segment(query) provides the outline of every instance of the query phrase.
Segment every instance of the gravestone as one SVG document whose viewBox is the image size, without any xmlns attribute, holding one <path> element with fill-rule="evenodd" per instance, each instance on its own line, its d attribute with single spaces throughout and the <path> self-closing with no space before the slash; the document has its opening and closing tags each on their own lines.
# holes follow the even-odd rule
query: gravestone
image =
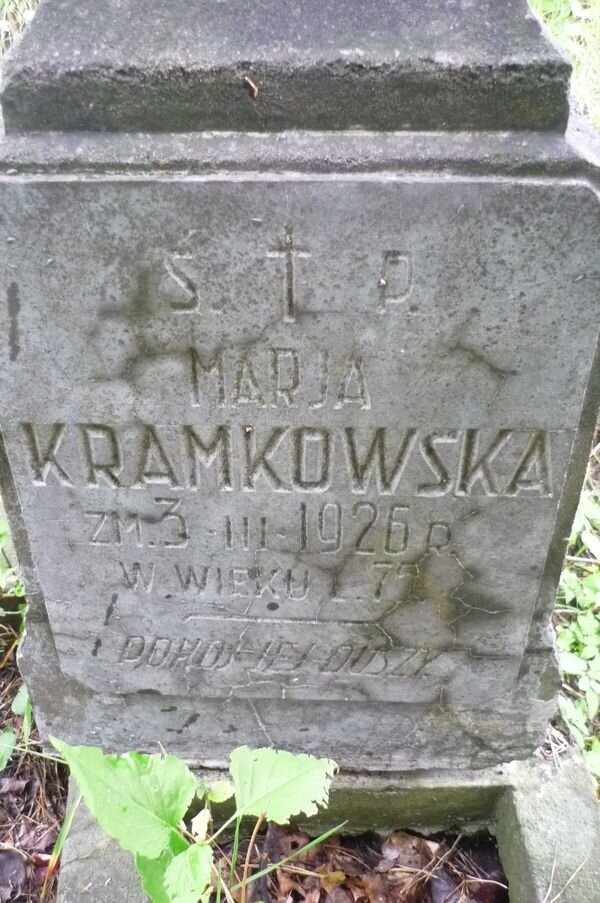
<svg viewBox="0 0 600 903">
<path fill-rule="evenodd" d="M 546 41 L 525 3 L 323 2 L 316 8 L 274 0 L 254 3 L 45 0 L 25 37 L 5 62 L 2 104 L 7 134 L 1 146 L 2 485 L 31 605 L 21 662 L 42 733 L 113 749 L 155 749 L 157 740 L 192 762 L 220 766 L 241 742 L 323 754 L 361 772 L 487 766 L 531 755 L 553 713 L 558 682 L 549 626 L 551 607 L 591 440 L 597 400 L 598 240 L 600 233 L 597 174 L 565 136 L 569 67 Z"/>
</svg>

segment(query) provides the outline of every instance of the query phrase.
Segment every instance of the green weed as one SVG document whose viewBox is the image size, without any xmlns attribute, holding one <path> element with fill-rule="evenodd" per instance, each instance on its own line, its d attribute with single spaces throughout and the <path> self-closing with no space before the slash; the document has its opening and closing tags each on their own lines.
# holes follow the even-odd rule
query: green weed
<svg viewBox="0 0 600 903">
<path fill-rule="evenodd" d="M 10 541 L 10 531 L 6 520 L 0 520 L 0 616 L 6 614 L 1 606 L 2 597 L 13 597 L 24 598 L 24 587 L 17 568 L 12 562 L 11 556 L 9 551 Z"/>
<path fill-rule="evenodd" d="M 599 446 L 592 455 L 588 478 L 569 540 L 569 548 L 561 577 L 555 612 L 556 633 L 560 667 L 565 677 L 564 694 L 560 700 L 561 715 L 572 737 L 582 750 L 591 771 L 600 780 L 600 532 L 600 492 L 594 489 L 592 475 L 598 463 Z"/>
<path fill-rule="evenodd" d="M 333 760 L 265 748 L 255 750 L 242 745 L 231 753 L 229 770 L 232 781 L 200 782 L 181 760 L 174 756 L 128 753 L 122 756 L 105 755 L 96 747 L 76 747 L 52 738 L 53 744 L 65 759 L 88 807 L 104 831 L 134 856 L 144 889 L 154 903 L 208 903 L 213 892 L 232 901 L 232 894 L 239 890 L 241 903 L 245 903 L 247 885 L 320 843 L 344 825 L 339 825 L 297 850 L 290 856 L 254 874 L 249 875 L 249 865 L 258 831 L 265 821 L 287 824 L 292 816 L 316 814 L 319 806 L 327 806 L 330 783 L 338 767 Z M 242 817 L 253 816 L 256 820 L 243 865 L 241 881 L 236 881 L 237 851 L 231 857 L 230 873 L 227 882 L 215 860 L 216 840 L 231 826 L 238 838 Z M 234 811 L 211 836 L 212 813 L 211 804 L 219 804 L 234 799 Z M 200 799 L 204 806 L 188 825 L 184 819 L 194 799 Z"/>
<path fill-rule="evenodd" d="M 584 114 L 589 117 L 597 129 L 600 129 L 600 0 L 529 0 L 531 5 L 545 23 L 553 39 L 566 53 L 573 63 L 572 91 Z"/>
<path fill-rule="evenodd" d="M 0 0 L 0 55 L 7 50 L 10 45 L 23 29 L 32 17 L 39 4 L 39 0 Z"/>
</svg>

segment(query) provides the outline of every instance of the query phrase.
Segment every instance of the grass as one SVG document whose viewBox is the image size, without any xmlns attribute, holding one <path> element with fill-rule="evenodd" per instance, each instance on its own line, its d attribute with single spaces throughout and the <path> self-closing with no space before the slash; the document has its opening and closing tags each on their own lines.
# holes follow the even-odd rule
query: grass
<svg viewBox="0 0 600 903">
<path fill-rule="evenodd" d="M 597 443 L 592 452 L 576 518 L 571 533 L 555 607 L 555 625 L 560 664 L 564 679 L 560 707 L 562 718 L 571 736 L 581 749 L 592 772 L 600 782 L 600 431 L 596 437 Z"/>
<path fill-rule="evenodd" d="M 0 849 L 0 899 L 18 903 L 33 903 L 41 898 L 42 887 L 46 884 L 45 903 L 56 903 L 56 864 L 53 852 L 64 818 L 67 793 L 67 775 L 65 767 L 46 754 L 39 734 L 32 720 L 31 706 L 15 660 L 15 651 L 22 634 L 21 596 L 4 598 L 0 591 L 0 729 L 0 816 L 2 831 Z M 7 862 L 12 859 L 18 850 L 19 860 L 24 866 L 14 887 L 14 894 L 8 898 L 1 893 L 6 891 Z M 13 592 L 20 585 L 12 583 L 12 574 L 8 591 Z"/>
<path fill-rule="evenodd" d="M 14 39 L 23 29 L 32 17 L 36 9 L 39 4 L 39 0 L 0 0 L 0 56 L 6 51 Z"/>
<path fill-rule="evenodd" d="M 529 0 L 530 4 L 543 20 L 556 43 L 564 50 L 573 63 L 572 92 L 582 111 L 600 131 L 600 0 Z"/>
</svg>

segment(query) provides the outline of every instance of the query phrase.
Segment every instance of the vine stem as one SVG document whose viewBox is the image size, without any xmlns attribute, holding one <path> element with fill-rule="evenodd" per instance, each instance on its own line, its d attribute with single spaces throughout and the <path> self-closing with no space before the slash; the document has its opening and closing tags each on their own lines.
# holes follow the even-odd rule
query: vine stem
<svg viewBox="0 0 600 903">
<path fill-rule="evenodd" d="M 246 893 L 247 881 L 252 851 L 260 828 L 265 818 L 264 812 L 258 818 L 255 824 L 254 828 L 247 851 L 244 866 L 241 891 L 241 899 L 240 903 L 246 903 Z"/>
</svg>

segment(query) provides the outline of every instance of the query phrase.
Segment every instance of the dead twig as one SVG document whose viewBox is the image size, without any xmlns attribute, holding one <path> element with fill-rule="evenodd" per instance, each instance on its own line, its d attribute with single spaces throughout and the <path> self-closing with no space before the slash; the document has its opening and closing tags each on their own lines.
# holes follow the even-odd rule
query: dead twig
<svg viewBox="0 0 600 903">
<path fill-rule="evenodd" d="M 542 903 L 556 903 L 560 898 L 586 864 L 590 856 L 590 853 L 583 860 L 557 894 L 550 898 L 547 898 L 551 891 L 556 863 L 556 853 L 555 855 L 552 872 L 551 874 L 550 885 Z"/>
<path fill-rule="evenodd" d="M 263 812 L 258 818 L 253 829 L 246 855 L 243 872 L 241 892 L 241 903 L 246 903 L 246 895 L 247 881 L 250 864 L 251 852 L 255 844 L 257 835 L 265 817 Z"/>
</svg>

